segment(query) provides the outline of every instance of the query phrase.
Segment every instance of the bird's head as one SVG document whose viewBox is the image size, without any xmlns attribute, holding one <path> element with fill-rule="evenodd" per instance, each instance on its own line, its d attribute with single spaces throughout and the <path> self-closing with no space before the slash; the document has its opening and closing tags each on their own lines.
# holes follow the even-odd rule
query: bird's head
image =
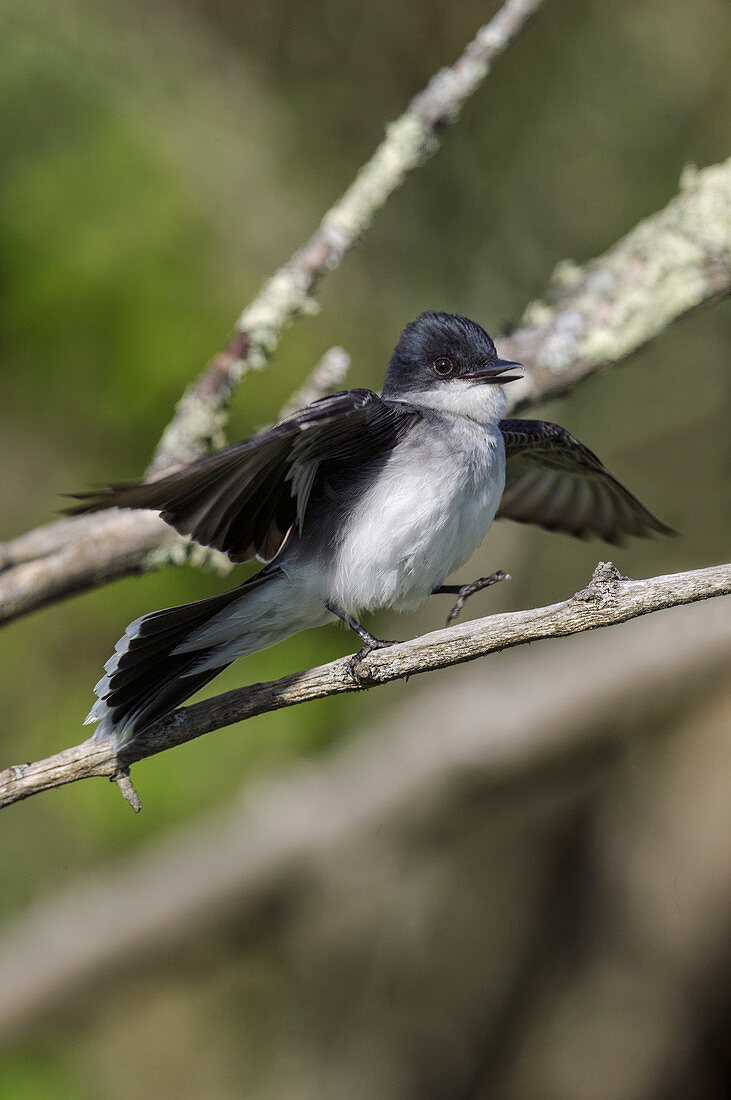
<svg viewBox="0 0 731 1100">
<path fill-rule="evenodd" d="M 391 358 L 383 389 L 384 398 L 403 401 L 487 423 L 501 418 L 505 410 L 504 384 L 522 377 L 522 368 L 519 364 L 499 359 L 493 341 L 481 326 L 465 317 L 441 312 L 425 312 L 405 327 Z"/>
</svg>

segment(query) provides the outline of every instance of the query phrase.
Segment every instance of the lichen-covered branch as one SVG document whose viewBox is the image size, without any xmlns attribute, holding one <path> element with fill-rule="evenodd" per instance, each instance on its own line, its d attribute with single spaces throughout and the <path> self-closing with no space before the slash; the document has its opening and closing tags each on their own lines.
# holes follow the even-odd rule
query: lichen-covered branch
<svg viewBox="0 0 731 1100">
<path fill-rule="evenodd" d="M 438 149 L 438 127 L 457 118 L 461 107 L 485 79 L 495 58 L 505 50 L 544 0 L 506 0 L 493 19 L 480 30 L 453 67 L 440 70 L 397 120 L 388 126 L 384 140 L 337 203 L 326 214 L 310 240 L 265 283 L 255 300 L 241 313 L 231 342 L 179 402 L 176 414 L 163 435 L 149 471 L 153 474 L 172 465 L 191 461 L 220 435 L 231 393 L 247 371 L 263 367 L 276 346 L 283 328 L 298 314 L 312 309 L 311 295 L 324 275 L 335 269 L 370 226 L 374 218 L 408 174 Z"/>
<path fill-rule="evenodd" d="M 351 358 L 343 348 L 333 346 L 325 354 L 305 382 L 289 399 L 280 411 L 279 419 L 283 419 L 306 405 L 335 391 L 342 386 L 351 364 Z"/>
<path fill-rule="evenodd" d="M 731 159 L 699 171 L 688 166 L 681 177 L 680 192 L 663 210 L 642 221 L 607 252 L 582 267 L 565 260 L 555 270 L 546 301 L 533 302 L 525 312 L 517 332 L 501 341 L 502 354 L 530 365 L 527 376 L 508 390 L 513 407 L 542 401 L 568 389 L 578 381 L 631 355 L 692 309 L 729 294 L 731 290 Z"/>
<path fill-rule="evenodd" d="M 107 742 L 87 742 L 35 763 L 10 767 L 0 774 L 0 806 L 11 804 L 44 790 L 94 776 L 118 780 L 133 763 L 227 725 L 302 702 L 355 691 L 475 659 L 500 650 L 544 638 L 564 636 L 622 622 L 661 609 L 731 593 L 731 564 L 641 580 L 624 579 L 610 563 L 599 563 L 589 586 L 567 601 L 552 606 L 497 615 L 448 628 L 375 652 L 366 659 L 362 682 L 355 685 L 344 659 L 273 681 L 238 689 L 177 711 L 154 726 L 117 756 Z"/>
</svg>

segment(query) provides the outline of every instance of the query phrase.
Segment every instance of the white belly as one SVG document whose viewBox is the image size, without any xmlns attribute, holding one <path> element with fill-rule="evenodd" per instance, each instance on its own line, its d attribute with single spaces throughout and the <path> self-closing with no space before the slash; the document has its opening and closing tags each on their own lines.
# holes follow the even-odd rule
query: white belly
<svg viewBox="0 0 731 1100">
<path fill-rule="evenodd" d="M 454 571 L 467 561 L 493 522 L 504 489 L 505 465 L 503 437 L 497 424 L 487 427 L 462 419 L 446 423 L 443 432 L 415 432 L 400 444 L 375 484 L 361 498 L 343 536 L 328 579 L 329 597 L 352 614 L 385 606 L 404 611 L 418 606 Z"/>
</svg>

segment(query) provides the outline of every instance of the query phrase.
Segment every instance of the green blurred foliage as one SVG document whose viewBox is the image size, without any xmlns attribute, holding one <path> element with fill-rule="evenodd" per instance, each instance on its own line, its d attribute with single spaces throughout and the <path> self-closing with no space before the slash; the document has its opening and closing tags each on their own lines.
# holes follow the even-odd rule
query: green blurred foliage
<svg viewBox="0 0 731 1100">
<path fill-rule="evenodd" d="M 224 341 L 238 313 L 264 279 L 303 241 L 377 143 L 384 127 L 439 66 L 452 60 L 496 3 L 403 0 L 388 5 L 361 0 L 199 0 L 117 4 L 106 0 L 6 0 L 1 13 L 5 49 L 0 67 L 0 132 L 3 154 L 0 200 L 0 458 L 3 467 L 0 539 L 52 519 L 59 493 L 141 473 L 180 393 Z M 322 313 L 287 332 L 271 369 L 245 382 L 232 407 L 231 439 L 269 420 L 330 344 L 343 344 L 354 357 L 351 384 L 377 386 L 402 323 L 424 308 L 457 309 L 499 332 L 542 290 L 556 261 L 593 257 L 673 196 L 684 163 L 708 164 L 725 157 L 731 95 L 725 73 L 731 16 L 725 0 L 638 0 L 631 4 L 550 0 L 533 26 L 502 59 L 457 126 L 445 132 L 442 151 L 396 195 L 359 249 L 321 288 Z M 688 319 L 623 369 L 595 379 L 546 411 L 585 440 L 652 509 L 681 530 L 679 539 L 631 546 L 611 554 L 630 576 L 702 565 L 728 556 L 728 308 L 717 307 Z M 248 774 L 329 745 L 419 682 L 373 694 L 285 711 L 227 730 L 137 766 L 135 778 L 146 809 L 137 819 L 105 782 L 68 787 L 4 811 L 0 862 L 0 910 L 6 914 L 117 852 L 130 852 L 167 827 L 231 797 Z M 188 569 L 129 579 L 44 611 L 3 630 L 0 646 L 3 764 L 44 756 L 77 741 L 99 671 L 126 623 L 144 611 L 208 595 L 226 583 Z M 529 530 L 500 529 L 491 536 L 475 564 L 508 567 L 516 580 L 469 610 L 552 602 L 581 587 L 604 549 Z M 334 658 L 352 647 L 347 635 L 328 629 L 305 633 L 226 672 L 211 692 Z M 0 1073 L 0 1096 L 65 1095 L 67 1072 L 55 1053 L 41 1054 L 29 1069 L 22 1054 Z M 441 603 L 407 620 L 382 619 L 383 633 L 405 636 L 442 622 Z M 87 1095 L 74 1069 L 68 1095 Z"/>
</svg>

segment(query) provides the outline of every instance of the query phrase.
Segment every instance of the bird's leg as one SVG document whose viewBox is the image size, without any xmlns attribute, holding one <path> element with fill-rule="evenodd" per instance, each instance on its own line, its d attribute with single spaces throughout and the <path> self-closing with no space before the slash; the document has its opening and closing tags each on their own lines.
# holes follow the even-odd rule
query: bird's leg
<svg viewBox="0 0 731 1100">
<path fill-rule="evenodd" d="M 352 657 L 348 664 L 348 670 L 353 680 L 357 683 L 361 682 L 359 667 L 366 656 L 374 650 L 386 648 L 398 643 L 392 640 L 385 640 L 377 639 L 350 615 L 331 601 L 324 601 L 327 608 L 359 636 L 363 644 L 359 652 Z"/>
<path fill-rule="evenodd" d="M 498 582 L 511 579 L 509 574 L 501 570 L 497 570 L 486 577 L 480 578 L 471 583 L 463 585 L 443 585 L 433 590 L 432 594 L 454 594 L 458 597 L 447 618 L 445 626 L 450 626 L 458 617 L 466 600 L 474 594 Z"/>
</svg>

